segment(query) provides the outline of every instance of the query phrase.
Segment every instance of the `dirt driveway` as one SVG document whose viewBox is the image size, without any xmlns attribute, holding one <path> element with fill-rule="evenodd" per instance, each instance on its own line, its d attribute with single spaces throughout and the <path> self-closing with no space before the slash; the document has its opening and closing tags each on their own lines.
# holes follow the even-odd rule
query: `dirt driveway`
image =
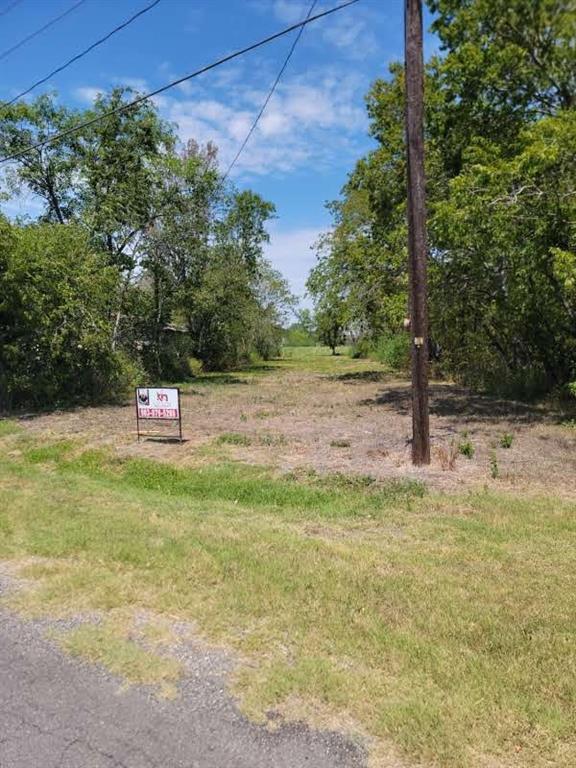
<svg viewBox="0 0 576 768">
<path fill-rule="evenodd" d="M 82 408 L 26 418 L 21 422 L 30 430 L 50 437 L 82 438 L 89 446 L 110 446 L 123 455 L 155 458 L 186 466 L 217 460 L 229 459 L 274 467 L 281 472 L 315 470 L 322 473 L 364 474 L 379 480 L 396 477 L 422 478 L 429 486 L 449 490 L 487 485 L 543 492 L 553 488 L 557 495 L 576 497 L 576 427 L 566 417 L 538 406 L 484 397 L 447 383 L 437 382 L 431 385 L 431 430 L 434 460 L 429 468 L 413 469 L 409 463 L 411 420 L 409 383 L 384 372 L 379 364 L 343 356 L 331 357 L 327 351 L 294 349 L 290 357 L 244 372 L 206 376 L 182 387 L 183 432 L 186 440 L 182 445 L 151 440 L 136 442 L 134 406 Z M 474 456 L 458 455 L 454 470 L 443 469 L 450 446 L 470 442 Z"/>
</svg>

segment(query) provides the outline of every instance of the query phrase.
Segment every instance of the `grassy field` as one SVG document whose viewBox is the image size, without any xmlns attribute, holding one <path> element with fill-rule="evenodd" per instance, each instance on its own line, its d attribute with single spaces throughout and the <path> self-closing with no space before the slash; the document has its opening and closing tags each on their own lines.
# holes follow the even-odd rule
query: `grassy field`
<svg viewBox="0 0 576 768">
<path fill-rule="evenodd" d="M 573 766 L 576 762 L 576 520 L 574 503 L 479 487 L 456 495 L 429 491 L 419 481 L 396 479 L 374 484 L 363 476 L 303 474 L 280 476 L 267 468 L 223 461 L 199 467 L 183 467 L 86 448 L 81 435 L 65 440 L 22 430 L 12 422 L 0 422 L 0 556 L 28 586 L 10 597 L 10 606 L 24 613 L 51 615 L 98 613 L 100 624 L 86 624 L 57 638 L 66 650 L 104 664 L 130 681 L 158 685 L 167 696 L 176 693 L 179 665 L 159 652 L 174 620 L 194 622 L 205 639 L 237 651 L 238 664 L 231 684 L 245 711 L 260 719 L 270 710 L 355 731 L 371 739 L 373 765 L 387 765 L 391 753 L 408 766 Z M 279 365 L 326 372 L 348 361 L 307 352 Z"/>
</svg>

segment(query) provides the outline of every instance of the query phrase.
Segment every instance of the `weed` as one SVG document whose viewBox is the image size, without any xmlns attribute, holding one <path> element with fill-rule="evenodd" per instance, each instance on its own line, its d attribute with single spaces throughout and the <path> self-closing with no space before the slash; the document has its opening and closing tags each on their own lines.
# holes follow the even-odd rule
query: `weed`
<svg viewBox="0 0 576 768">
<path fill-rule="evenodd" d="M 471 460 L 475 453 L 475 449 L 473 445 L 469 439 L 467 439 L 460 442 L 458 448 L 460 454 Z"/>
<path fill-rule="evenodd" d="M 216 440 L 216 444 L 226 444 L 243 446 L 247 446 L 251 445 L 252 441 L 250 437 L 246 435 L 239 433 L 223 433 L 218 436 Z"/>
<path fill-rule="evenodd" d="M 275 414 L 271 411 L 265 410 L 259 410 L 254 413 L 254 418 L 258 419 L 263 420 L 267 419 L 273 416 Z"/>
<path fill-rule="evenodd" d="M 332 447 L 339 448 L 348 448 L 352 445 L 351 444 L 350 440 L 342 439 L 335 439 L 330 442 L 330 446 Z"/>
<path fill-rule="evenodd" d="M 496 479 L 500 476 L 500 472 L 499 465 L 496 452 L 494 449 L 490 454 L 489 462 L 490 468 L 490 473 L 492 478 Z"/>
<path fill-rule="evenodd" d="M 459 446 L 455 440 L 452 440 L 448 446 L 444 445 L 440 445 L 435 448 L 435 454 L 443 471 L 453 471 L 456 466 L 457 457 L 459 452 Z"/>
<path fill-rule="evenodd" d="M 265 433 L 258 436 L 258 440 L 260 444 L 269 446 L 280 445 L 285 445 L 289 442 L 284 434 L 278 434 Z"/>
<path fill-rule="evenodd" d="M 511 448 L 514 440 L 514 436 L 509 433 L 505 433 L 500 440 L 500 448 L 507 449 Z"/>
</svg>

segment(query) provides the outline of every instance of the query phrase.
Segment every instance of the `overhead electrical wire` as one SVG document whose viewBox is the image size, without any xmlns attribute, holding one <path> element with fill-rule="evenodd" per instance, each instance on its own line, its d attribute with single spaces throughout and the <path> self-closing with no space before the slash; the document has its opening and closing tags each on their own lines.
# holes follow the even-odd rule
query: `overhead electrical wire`
<svg viewBox="0 0 576 768">
<path fill-rule="evenodd" d="M 9 3 L 4 9 L 0 11 L 0 17 L 2 17 L 7 14 L 21 3 L 24 0 L 13 0 L 13 2 Z"/>
<path fill-rule="evenodd" d="M 38 29 L 21 40 L 10 48 L 1 53 L 0 54 L 0 61 L 4 59 L 18 49 L 64 18 L 75 10 L 87 0 L 78 0 L 75 4 L 70 7 L 60 15 L 54 18 Z"/>
<path fill-rule="evenodd" d="M 349 0 L 344 3 L 305 19 L 259 41 L 219 59 L 187 75 L 177 79 L 159 88 L 89 120 L 80 123 L 64 131 L 60 132 L 17 152 L 0 159 L 1 164 L 18 158 L 46 145 L 58 140 L 109 117 L 128 110 L 135 106 L 148 100 L 184 82 L 195 78 L 228 62 L 269 43 L 317 20 L 356 4 L 360 0 Z"/>
<path fill-rule="evenodd" d="M 108 40 L 114 35 L 128 26 L 141 16 L 149 11 L 161 2 L 161 0 L 156 0 L 143 8 L 121 24 L 113 29 L 103 37 L 93 43 L 83 51 L 69 59 L 67 62 L 55 69 L 47 75 L 20 93 L 11 100 L 3 104 L 2 107 L 10 106 L 22 97 L 26 95 L 39 86 L 46 82 L 55 75 L 61 72 L 77 61 Z"/>
<path fill-rule="evenodd" d="M 304 31 L 304 26 L 301 26 L 296 36 L 280 70 L 267 95 L 259 112 L 251 126 L 242 144 L 224 174 L 223 181 L 225 181 L 247 145 L 271 99 L 278 85 L 280 80 L 290 61 L 297 45 Z M 307 15 L 305 19 L 309 19 L 316 5 L 317 0 L 313 0 Z"/>
</svg>

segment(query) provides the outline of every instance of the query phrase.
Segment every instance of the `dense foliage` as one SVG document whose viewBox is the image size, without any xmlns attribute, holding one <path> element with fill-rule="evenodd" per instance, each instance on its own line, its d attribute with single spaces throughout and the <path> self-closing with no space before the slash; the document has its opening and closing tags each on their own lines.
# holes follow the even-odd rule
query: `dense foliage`
<svg viewBox="0 0 576 768">
<path fill-rule="evenodd" d="M 30 193 L 40 202 L 39 218 L 0 224 L 0 406 L 41 405 L 81 400 L 90 401 L 118 396 L 138 370 L 140 376 L 157 381 L 184 378 L 191 374 L 190 358 L 199 359 L 206 369 L 223 369 L 248 362 L 254 353 L 267 358 L 279 352 L 283 325 L 293 300 L 285 281 L 263 258 L 267 222 L 274 214 L 274 206 L 248 190 L 239 192 L 223 181 L 218 169 L 216 148 L 192 143 L 178 151 L 172 127 L 163 122 L 152 105 L 143 103 L 103 119 L 23 156 L 7 166 L 2 180 L 4 197 Z M 121 106 L 130 99 L 129 91 L 117 90 L 107 97 L 99 97 L 91 109 L 81 113 L 58 106 L 53 97 L 44 96 L 32 103 L 4 107 L 0 119 L 0 155 L 13 154 L 53 134 Z"/>
<path fill-rule="evenodd" d="M 431 297 L 431 349 L 445 372 L 468 383 L 527 394 L 561 388 L 576 378 L 576 81 L 576 3 L 572 0 L 429 0 L 442 53 L 428 60 L 426 75 L 426 149 Z M 331 204 L 335 228 L 319 243 L 319 260 L 307 284 L 322 314 L 330 309 L 370 345 L 400 333 L 407 309 L 406 188 L 403 121 L 404 105 L 403 67 L 393 63 L 388 80 L 375 81 L 367 98 L 372 135 L 379 146 L 358 162 L 337 201 Z"/>
</svg>

